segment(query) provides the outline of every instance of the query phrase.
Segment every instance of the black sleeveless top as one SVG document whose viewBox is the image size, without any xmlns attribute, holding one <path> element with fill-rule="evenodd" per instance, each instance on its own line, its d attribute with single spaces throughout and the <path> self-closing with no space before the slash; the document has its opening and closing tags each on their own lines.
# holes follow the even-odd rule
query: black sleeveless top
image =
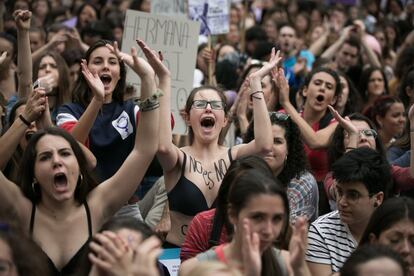
<svg viewBox="0 0 414 276">
<path fill-rule="evenodd" d="M 89 251 L 88 245 L 90 240 L 92 239 L 92 225 L 90 211 L 86 200 L 83 205 L 84 205 L 87 217 L 88 228 L 89 238 L 85 243 L 76 253 L 62 269 L 61 271 L 58 270 L 53 262 L 46 253 L 43 252 L 48 261 L 48 265 L 51 276 L 76 275 L 84 275 L 80 271 L 84 268 L 85 260 L 87 260 L 87 255 Z M 33 234 L 34 223 L 36 210 L 36 206 L 33 202 L 30 224 L 30 236 L 34 235 Z"/>
</svg>

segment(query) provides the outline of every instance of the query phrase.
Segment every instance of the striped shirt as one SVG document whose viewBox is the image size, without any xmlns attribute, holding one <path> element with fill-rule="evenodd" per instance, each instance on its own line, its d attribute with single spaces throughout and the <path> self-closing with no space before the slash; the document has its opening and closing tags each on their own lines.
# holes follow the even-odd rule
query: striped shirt
<svg viewBox="0 0 414 276">
<path fill-rule="evenodd" d="M 308 234 L 308 250 L 306 254 L 306 260 L 309 262 L 330 265 L 333 272 L 338 272 L 346 260 L 356 248 L 358 244 L 357 243 L 350 232 L 348 226 L 340 221 L 340 217 L 338 211 L 334 211 L 332 212 L 320 217 L 314 222 L 310 226 Z"/>
</svg>

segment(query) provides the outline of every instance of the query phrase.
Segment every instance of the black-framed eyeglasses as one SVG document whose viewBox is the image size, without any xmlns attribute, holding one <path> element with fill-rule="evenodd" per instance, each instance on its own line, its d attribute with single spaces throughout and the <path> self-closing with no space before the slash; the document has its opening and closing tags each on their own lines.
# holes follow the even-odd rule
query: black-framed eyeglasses
<svg viewBox="0 0 414 276">
<path fill-rule="evenodd" d="M 269 112 L 269 115 L 271 122 L 280 121 L 285 121 L 289 119 L 290 117 L 290 115 L 282 112 Z"/>
<path fill-rule="evenodd" d="M 219 101 L 215 100 L 214 101 L 200 100 L 194 100 L 191 106 L 197 109 L 203 109 L 207 108 L 207 105 L 210 104 L 211 108 L 215 110 L 222 110 L 225 108 L 225 104 L 223 101 Z"/>
</svg>

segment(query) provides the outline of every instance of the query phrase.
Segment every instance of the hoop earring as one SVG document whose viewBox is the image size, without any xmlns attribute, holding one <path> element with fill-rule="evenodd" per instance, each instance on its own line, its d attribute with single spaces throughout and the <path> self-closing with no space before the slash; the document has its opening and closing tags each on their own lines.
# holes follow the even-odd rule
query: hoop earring
<svg viewBox="0 0 414 276">
<path fill-rule="evenodd" d="M 77 186 L 81 185 L 83 182 L 83 175 L 84 174 L 80 173 L 79 178 L 77 184 Z"/>
</svg>

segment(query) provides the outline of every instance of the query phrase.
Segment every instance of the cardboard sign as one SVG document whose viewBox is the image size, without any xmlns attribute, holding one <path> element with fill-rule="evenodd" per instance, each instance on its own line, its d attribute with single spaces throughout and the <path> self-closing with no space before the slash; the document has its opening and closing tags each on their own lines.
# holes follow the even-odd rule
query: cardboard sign
<svg viewBox="0 0 414 276">
<path fill-rule="evenodd" d="M 172 79 L 171 104 L 171 109 L 174 115 L 175 123 L 174 134 L 184 134 L 186 131 L 186 125 L 179 114 L 179 110 L 183 108 L 189 94 L 192 89 L 198 43 L 198 34 L 200 26 L 198 22 L 194 22 L 181 17 L 174 17 L 150 14 L 131 10 L 127 10 L 125 20 L 122 47 L 123 52 L 130 53 L 131 46 L 137 48 L 139 56 L 144 56 L 136 43 L 136 39 L 142 39 L 150 47 L 154 50 L 162 52 L 164 59 L 164 63 L 170 69 Z M 127 82 L 135 87 L 138 95 L 140 91 L 140 79 L 132 70 L 128 70 L 127 75 Z"/>
<path fill-rule="evenodd" d="M 227 33 L 229 32 L 229 0 L 188 0 L 188 4 L 189 16 L 194 21 L 200 22 L 200 34 L 205 35 L 213 35 Z"/>
<path fill-rule="evenodd" d="M 186 11 L 185 10 L 185 0 L 152 0 L 151 3 L 151 13 L 155 14 L 172 15 L 185 15 Z"/>
</svg>

